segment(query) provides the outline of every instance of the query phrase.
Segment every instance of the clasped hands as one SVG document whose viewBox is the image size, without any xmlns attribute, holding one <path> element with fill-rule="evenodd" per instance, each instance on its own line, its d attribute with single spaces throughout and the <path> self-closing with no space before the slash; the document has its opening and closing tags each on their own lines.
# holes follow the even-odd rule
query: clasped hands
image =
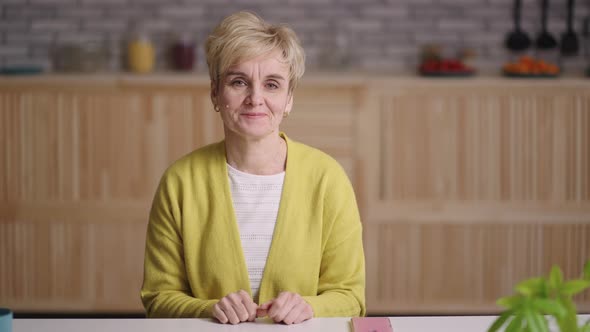
<svg viewBox="0 0 590 332">
<path fill-rule="evenodd" d="M 276 298 L 258 306 L 246 291 L 240 290 L 240 291 L 229 294 L 216 303 L 213 308 L 213 316 L 220 322 L 224 324 L 227 323 L 236 324 L 247 321 L 252 322 L 258 317 L 265 317 L 267 316 L 277 323 L 294 324 L 300 323 L 313 317 L 313 309 L 299 294 L 291 292 L 281 292 Z"/>
</svg>

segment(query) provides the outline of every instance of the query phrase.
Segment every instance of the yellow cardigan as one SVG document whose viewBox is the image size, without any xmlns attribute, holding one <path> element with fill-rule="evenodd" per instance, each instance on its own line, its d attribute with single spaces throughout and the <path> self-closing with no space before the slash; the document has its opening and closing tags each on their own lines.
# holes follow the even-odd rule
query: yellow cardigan
<svg viewBox="0 0 590 332">
<path fill-rule="evenodd" d="M 156 193 L 150 214 L 146 242 L 143 283 L 141 297 L 148 317 L 211 317 L 213 305 L 223 296 L 242 289 L 252 294 L 232 203 L 226 165 L 225 146 L 223 141 L 199 149 L 178 160 L 164 173 Z M 312 307 L 315 317 L 337 316 L 344 317 L 365 315 L 365 266 L 362 242 L 362 228 L 353 189 L 346 174 L 335 160 L 321 151 L 291 140 L 281 133 L 287 142 L 288 155 L 282 196 L 270 250 L 260 287 L 259 299 L 261 304 L 275 297 L 282 291 L 298 292 Z"/>
</svg>

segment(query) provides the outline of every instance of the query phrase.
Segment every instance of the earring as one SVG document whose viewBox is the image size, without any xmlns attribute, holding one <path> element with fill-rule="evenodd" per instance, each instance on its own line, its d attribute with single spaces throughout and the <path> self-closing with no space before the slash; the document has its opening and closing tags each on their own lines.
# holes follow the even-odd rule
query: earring
<svg viewBox="0 0 590 332">
<path fill-rule="evenodd" d="M 214 105 L 214 108 L 215 112 L 220 112 L 220 109 L 218 105 L 216 105 L 218 104 Z"/>
<path fill-rule="evenodd" d="M 288 117 L 290 112 L 284 112 L 283 117 L 286 118 Z"/>
</svg>

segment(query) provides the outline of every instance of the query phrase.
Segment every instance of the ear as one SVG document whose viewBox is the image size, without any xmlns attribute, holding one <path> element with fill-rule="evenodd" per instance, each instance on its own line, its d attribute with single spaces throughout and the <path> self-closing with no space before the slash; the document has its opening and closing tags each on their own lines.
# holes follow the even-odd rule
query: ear
<svg viewBox="0 0 590 332">
<path fill-rule="evenodd" d="M 218 93 L 217 88 L 217 82 L 213 80 L 211 80 L 210 87 L 210 97 L 213 104 L 214 105 L 218 104 L 217 103 L 217 97 Z"/>
<path fill-rule="evenodd" d="M 291 92 L 288 97 L 288 101 L 286 105 L 284 113 L 290 113 L 292 109 L 293 103 L 293 95 Z"/>
</svg>

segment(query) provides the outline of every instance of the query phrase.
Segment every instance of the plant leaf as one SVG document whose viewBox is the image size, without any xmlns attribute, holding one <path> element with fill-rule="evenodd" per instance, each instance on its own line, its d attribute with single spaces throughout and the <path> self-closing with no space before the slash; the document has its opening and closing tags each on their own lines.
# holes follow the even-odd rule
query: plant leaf
<svg viewBox="0 0 590 332">
<path fill-rule="evenodd" d="M 546 282 L 545 278 L 541 277 L 531 278 L 523 281 L 519 283 L 515 286 L 516 291 L 526 296 L 531 296 L 537 294 L 543 294 L 545 290 L 545 286 Z"/>
<path fill-rule="evenodd" d="M 517 332 L 521 331 L 522 327 L 522 323 L 524 319 L 524 317 L 519 313 L 517 313 L 513 319 L 510 322 L 505 330 L 505 332 Z"/>
<path fill-rule="evenodd" d="M 539 298 L 533 298 L 532 301 L 532 307 L 537 310 L 544 314 L 550 314 L 555 316 L 558 318 L 562 318 L 566 315 L 567 311 L 563 304 L 555 300 Z"/>
<path fill-rule="evenodd" d="M 487 332 L 495 332 L 499 330 L 504 324 L 512 315 L 514 311 L 508 310 L 502 313 L 494 322 L 490 327 Z"/>
<path fill-rule="evenodd" d="M 585 265 L 584 270 L 584 279 L 586 280 L 590 280 L 590 260 L 588 260 Z"/>
<path fill-rule="evenodd" d="M 552 289 L 556 289 L 560 288 L 560 287 L 563 282 L 563 274 L 559 266 L 555 265 L 551 269 L 549 277 L 549 285 Z"/>
<path fill-rule="evenodd" d="M 547 327 L 547 322 L 543 316 L 537 312 L 534 311 L 528 308 L 525 312 L 527 323 L 531 330 L 531 332 L 549 332 L 548 325 Z"/>
<path fill-rule="evenodd" d="M 590 287 L 590 280 L 576 279 L 575 280 L 571 280 L 564 283 L 560 289 L 560 293 L 563 295 L 571 296 L 580 292 L 589 287 Z"/>
<path fill-rule="evenodd" d="M 560 297 L 557 301 L 561 303 L 566 310 L 566 315 L 561 318 L 557 318 L 557 322 L 560 328 L 560 331 L 576 331 L 578 327 L 577 324 L 577 320 L 576 307 L 574 303 L 570 297 Z"/>
<path fill-rule="evenodd" d="M 523 298 L 521 295 L 515 295 L 513 296 L 503 297 L 497 300 L 496 303 L 498 305 L 504 307 L 508 309 L 513 309 L 517 308 L 521 305 Z"/>
</svg>

